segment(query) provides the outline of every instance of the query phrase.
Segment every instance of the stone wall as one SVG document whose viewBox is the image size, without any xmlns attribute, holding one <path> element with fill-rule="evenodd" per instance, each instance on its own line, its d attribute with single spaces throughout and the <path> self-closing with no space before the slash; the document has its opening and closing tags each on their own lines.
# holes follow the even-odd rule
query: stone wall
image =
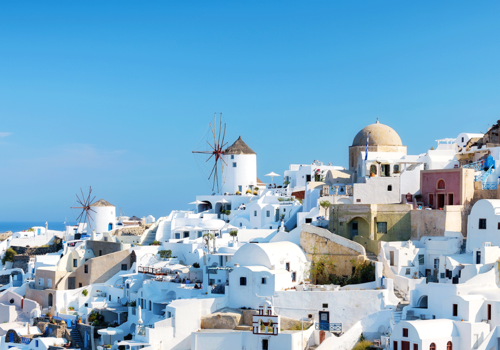
<svg viewBox="0 0 500 350">
<path fill-rule="evenodd" d="M 26 273 L 27 273 L 28 265 L 30 257 L 29 255 L 17 255 L 15 256 L 14 257 L 13 266 L 11 267 L 16 268 L 20 268 Z"/>
<path fill-rule="evenodd" d="M 37 255 L 45 255 L 49 253 L 53 253 L 58 252 L 61 248 L 62 250 L 62 244 L 60 243 L 58 244 L 54 244 L 47 247 L 32 247 L 34 248 L 29 247 L 11 246 L 12 249 L 16 251 L 17 254 L 32 256 Z"/>
<path fill-rule="evenodd" d="M 305 224 L 301 226 L 300 246 L 305 252 L 309 261 L 312 261 L 315 257 L 326 256 L 332 260 L 335 265 L 335 269 L 326 273 L 343 276 L 352 274 L 352 265 L 351 260 L 365 260 L 365 250 L 363 246 L 357 243 L 337 235 L 332 234 L 329 230 Z"/>
<path fill-rule="evenodd" d="M 424 236 L 444 236 L 444 231 L 451 231 L 460 232 L 464 235 L 466 235 L 466 221 L 467 217 L 464 213 L 464 206 L 455 206 L 445 206 L 443 210 L 411 210 L 411 240 L 419 240 Z"/>
</svg>

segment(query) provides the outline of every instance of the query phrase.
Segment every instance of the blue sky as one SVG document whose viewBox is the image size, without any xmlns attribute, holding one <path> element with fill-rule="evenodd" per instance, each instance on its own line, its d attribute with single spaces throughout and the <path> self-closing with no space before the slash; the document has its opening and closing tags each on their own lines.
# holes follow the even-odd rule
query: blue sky
<svg viewBox="0 0 500 350">
<path fill-rule="evenodd" d="M 380 121 L 391 126 L 399 133 L 410 154 L 424 153 L 438 138 L 455 137 L 461 132 L 483 132 L 500 118 L 500 4 L 496 2 L 374 1 L 199 1 L 147 1 L 78 1 L 22 2 L 0 2 L 0 221 L 71 220 L 77 215 L 69 209 L 79 188 L 91 185 L 98 198 L 104 198 L 129 215 L 166 215 L 173 209 L 187 209 L 196 194 L 212 193 L 191 153 L 201 139 L 214 112 L 222 112 L 227 126 L 227 138 L 232 143 L 239 135 L 258 154 L 258 177 L 273 170 L 281 175 L 290 163 L 310 163 L 315 159 L 347 166 L 348 148 L 357 132 L 380 117 Z"/>
</svg>

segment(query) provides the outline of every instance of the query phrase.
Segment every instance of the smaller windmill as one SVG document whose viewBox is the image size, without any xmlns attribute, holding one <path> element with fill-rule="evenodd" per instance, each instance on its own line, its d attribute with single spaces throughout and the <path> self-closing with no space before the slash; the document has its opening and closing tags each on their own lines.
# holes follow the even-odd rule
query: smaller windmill
<svg viewBox="0 0 500 350">
<path fill-rule="evenodd" d="M 96 213 L 96 211 L 90 207 L 96 197 L 94 196 L 91 200 L 92 189 L 90 186 L 88 196 L 85 196 L 81 188 L 81 199 L 76 193 L 77 201 L 81 206 L 77 207 L 70 207 L 73 209 L 80 209 L 82 210 L 80 214 L 77 219 L 78 223 L 87 223 L 90 229 L 92 228 L 91 223 L 93 220 L 90 214 L 92 212 Z"/>
</svg>

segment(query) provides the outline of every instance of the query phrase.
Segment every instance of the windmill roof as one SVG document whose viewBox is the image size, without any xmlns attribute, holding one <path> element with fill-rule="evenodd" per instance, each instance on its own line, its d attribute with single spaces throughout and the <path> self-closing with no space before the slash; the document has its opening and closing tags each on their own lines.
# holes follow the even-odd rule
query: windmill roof
<svg viewBox="0 0 500 350">
<path fill-rule="evenodd" d="M 224 154 L 257 154 L 241 139 L 241 135 L 233 144 L 224 151 Z"/>
<path fill-rule="evenodd" d="M 103 199 L 101 199 L 91 204 L 91 206 L 100 207 L 112 207 L 115 205 L 110 204 L 110 203 Z"/>
<path fill-rule="evenodd" d="M 133 216 L 128 219 L 130 220 L 136 220 L 134 221 L 143 220 L 141 219 L 136 216 Z"/>
</svg>

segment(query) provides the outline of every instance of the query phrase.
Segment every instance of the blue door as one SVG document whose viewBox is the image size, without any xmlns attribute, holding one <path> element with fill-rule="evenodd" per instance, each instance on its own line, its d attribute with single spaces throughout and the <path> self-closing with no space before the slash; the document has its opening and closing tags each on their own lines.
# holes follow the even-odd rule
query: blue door
<svg viewBox="0 0 500 350">
<path fill-rule="evenodd" d="M 37 229 L 37 234 L 40 235 L 41 233 L 41 229 Z"/>
<path fill-rule="evenodd" d="M 85 331 L 84 342 L 84 347 L 87 348 L 88 338 L 88 331 Z"/>
<path fill-rule="evenodd" d="M 329 331 L 330 330 L 329 317 L 329 312 L 320 311 L 319 313 L 320 329 L 321 330 L 325 331 Z"/>
<path fill-rule="evenodd" d="M 108 231 L 111 231 L 113 227 L 112 223 L 109 223 L 108 226 Z"/>
<path fill-rule="evenodd" d="M 14 341 L 14 333 L 11 332 L 10 335 L 10 342 L 13 343 Z"/>
</svg>

